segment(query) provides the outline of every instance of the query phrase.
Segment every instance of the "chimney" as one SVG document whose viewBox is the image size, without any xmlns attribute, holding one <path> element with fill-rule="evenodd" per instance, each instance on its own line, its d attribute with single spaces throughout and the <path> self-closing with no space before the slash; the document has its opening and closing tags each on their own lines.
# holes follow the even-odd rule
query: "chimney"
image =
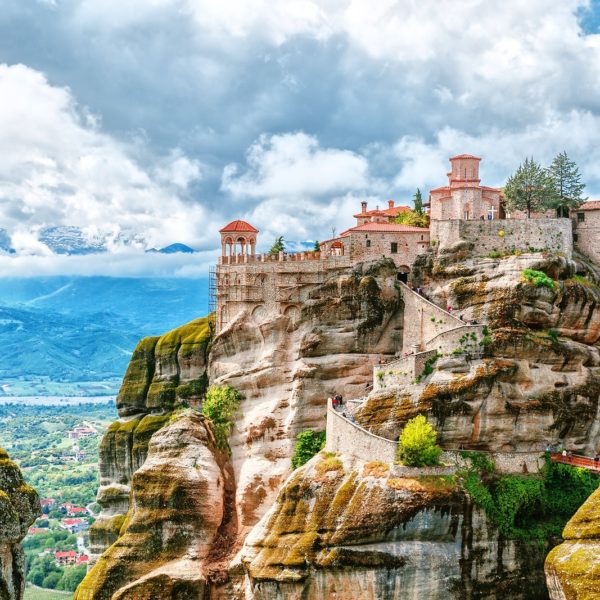
<svg viewBox="0 0 600 600">
<path fill-rule="evenodd" d="M 362 201 L 361 204 L 361 213 L 364 214 L 367 212 L 367 203 L 366 201 Z"/>
<path fill-rule="evenodd" d="M 394 200 L 388 200 L 388 209 L 390 209 L 394 208 Z"/>
</svg>

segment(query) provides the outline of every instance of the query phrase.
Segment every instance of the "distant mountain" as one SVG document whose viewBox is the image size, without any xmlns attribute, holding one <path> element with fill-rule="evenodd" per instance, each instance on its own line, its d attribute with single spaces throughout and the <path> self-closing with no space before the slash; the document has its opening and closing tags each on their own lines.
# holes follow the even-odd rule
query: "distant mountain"
<svg viewBox="0 0 600 600">
<path fill-rule="evenodd" d="M 106 240 L 101 237 L 91 239 L 86 236 L 80 228 L 72 226 L 55 226 L 53 227 L 47 227 L 41 230 L 38 236 L 39 241 L 45 244 L 50 250 L 56 254 L 83 255 L 91 254 L 106 251 Z"/>
<path fill-rule="evenodd" d="M 133 349 L 140 338 L 150 335 L 157 335 L 207 313 L 207 279 L 78 277 L 20 278 L 0 279 L 0 387 L 17 378 L 23 380 L 44 377 L 53 382 L 103 381 L 122 377 Z"/>
<path fill-rule="evenodd" d="M 180 243 L 175 243 L 160 249 L 152 248 L 146 252 L 152 252 L 165 254 L 186 253 L 193 253 L 198 252 L 190 247 L 184 244 Z"/>
<path fill-rule="evenodd" d="M 11 239 L 8 233 L 5 229 L 0 229 L 0 254 L 14 254 L 15 250 L 11 246 Z"/>
</svg>

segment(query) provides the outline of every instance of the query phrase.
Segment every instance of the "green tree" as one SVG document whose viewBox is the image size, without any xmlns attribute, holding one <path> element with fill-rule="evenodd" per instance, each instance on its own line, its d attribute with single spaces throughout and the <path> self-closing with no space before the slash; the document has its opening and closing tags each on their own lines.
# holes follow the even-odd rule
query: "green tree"
<svg viewBox="0 0 600 600">
<path fill-rule="evenodd" d="M 552 203 L 555 195 L 552 181 L 546 170 L 532 158 L 526 158 L 524 162 L 518 167 L 516 172 L 508 179 L 504 189 L 507 211 L 522 210 L 527 212 L 527 217 L 531 217 L 531 212 L 546 208 Z"/>
<path fill-rule="evenodd" d="M 556 209 L 558 217 L 569 217 L 569 210 L 578 208 L 587 198 L 583 198 L 583 191 L 586 185 L 581 182 L 581 175 L 575 162 L 569 159 L 565 150 L 555 157 L 547 171 L 551 181 L 554 192 L 554 196 L 548 206 Z"/>
<path fill-rule="evenodd" d="M 320 431 L 306 430 L 299 433 L 296 437 L 296 443 L 291 463 L 293 468 L 295 469 L 303 465 L 307 462 L 324 447 L 326 439 L 326 435 L 325 431 Z"/>
<path fill-rule="evenodd" d="M 395 223 L 412 226 L 425 228 L 428 227 L 428 220 L 427 215 L 420 213 L 419 214 L 416 210 L 403 212 L 398 214 L 394 220 Z"/>
<path fill-rule="evenodd" d="M 269 254 L 277 254 L 281 252 L 285 251 L 285 245 L 284 241 L 283 236 L 279 236 L 275 241 L 269 252 Z"/>
<path fill-rule="evenodd" d="M 64 573 L 57 587 L 59 589 L 70 591 L 74 591 L 78 586 L 86 575 L 87 569 L 86 565 L 79 565 L 65 569 Z"/>
<path fill-rule="evenodd" d="M 421 191 L 418 187 L 414 196 L 414 212 L 415 212 L 420 215 L 423 215 L 423 203 Z"/>
<path fill-rule="evenodd" d="M 238 391 L 227 385 L 211 385 L 208 389 L 205 400 L 202 405 L 202 413 L 213 423 L 217 445 L 221 449 L 228 449 L 228 437 L 233 426 L 233 417 L 239 405 L 241 397 Z"/>
<path fill-rule="evenodd" d="M 58 584 L 61 579 L 61 574 L 57 571 L 53 571 L 44 578 L 42 583 L 42 587 L 50 589 L 56 589 Z"/>
<path fill-rule="evenodd" d="M 320 247 L 318 239 L 316 242 L 315 240 L 313 251 L 316 252 L 320 252 Z"/>
<path fill-rule="evenodd" d="M 400 436 L 397 454 L 397 459 L 405 465 L 418 467 L 423 466 L 429 466 L 437 464 L 442 450 L 436 443 L 437 434 L 424 415 L 418 415 L 407 422 Z"/>
</svg>

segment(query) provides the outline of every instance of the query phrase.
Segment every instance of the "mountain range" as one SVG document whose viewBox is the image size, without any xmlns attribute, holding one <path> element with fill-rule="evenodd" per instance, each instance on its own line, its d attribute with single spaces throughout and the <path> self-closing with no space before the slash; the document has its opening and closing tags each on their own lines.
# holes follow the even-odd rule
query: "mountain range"
<svg viewBox="0 0 600 600">
<path fill-rule="evenodd" d="M 73 382 L 104 382 L 121 378 L 137 341 L 144 336 L 159 335 L 167 328 L 175 327 L 207 313 L 207 280 L 179 278 L 37 277 L 0 279 L 0 385 L 6 394 L 18 393 L 19 389 L 30 389 L 22 382 L 45 381 L 44 386 L 34 388 L 43 394 L 45 389 L 61 390 L 61 385 L 71 390 Z"/>
</svg>

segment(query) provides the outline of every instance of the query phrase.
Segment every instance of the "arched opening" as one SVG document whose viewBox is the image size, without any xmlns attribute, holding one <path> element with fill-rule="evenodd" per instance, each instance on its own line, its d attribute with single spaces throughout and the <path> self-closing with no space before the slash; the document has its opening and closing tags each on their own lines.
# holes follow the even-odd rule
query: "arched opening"
<svg viewBox="0 0 600 600">
<path fill-rule="evenodd" d="M 398 267 L 397 276 L 397 280 L 407 284 L 408 281 L 409 274 L 410 272 L 410 268 L 406 265 L 402 265 Z"/>
</svg>

